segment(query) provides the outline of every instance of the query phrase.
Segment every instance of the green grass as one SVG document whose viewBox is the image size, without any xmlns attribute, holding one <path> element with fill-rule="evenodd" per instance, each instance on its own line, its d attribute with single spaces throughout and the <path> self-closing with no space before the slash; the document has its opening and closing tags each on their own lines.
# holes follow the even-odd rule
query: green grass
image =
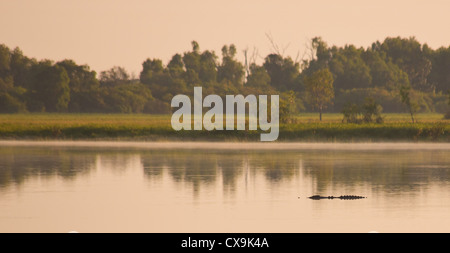
<svg viewBox="0 0 450 253">
<path fill-rule="evenodd" d="M 410 114 L 404 113 L 389 113 L 381 115 L 384 117 L 386 123 L 407 123 L 411 122 Z M 415 115 L 419 123 L 439 122 L 442 121 L 450 124 L 450 120 L 443 120 L 444 115 L 437 113 L 424 113 Z M 295 117 L 296 121 L 302 123 L 319 123 L 319 114 L 315 113 L 303 113 Z M 323 119 L 322 123 L 341 123 L 344 115 L 337 113 L 326 113 L 322 115 Z"/>
<path fill-rule="evenodd" d="M 206 140 L 229 141 L 259 141 L 261 131 L 174 131 L 170 123 L 171 115 L 121 114 L 0 114 L 0 139 L 58 139 L 73 140 L 84 139 L 143 140 Z M 286 141 L 417 141 L 427 141 L 450 142 L 450 120 L 443 120 L 443 114 L 417 114 L 418 123 L 411 124 L 409 114 L 385 114 L 385 124 L 350 124 L 342 123 L 342 114 L 324 114 L 322 123 L 318 119 L 318 114 L 306 113 L 295 117 L 297 124 L 281 124 L 280 129 L 279 141 Z"/>
</svg>

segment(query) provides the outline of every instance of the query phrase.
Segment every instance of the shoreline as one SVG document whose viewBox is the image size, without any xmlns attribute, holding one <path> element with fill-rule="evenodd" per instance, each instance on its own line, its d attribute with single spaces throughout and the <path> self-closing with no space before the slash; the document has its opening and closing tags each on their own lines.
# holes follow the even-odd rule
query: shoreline
<svg viewBox="0 0 450 253">
<path fill-rule="evenodd" d="M 326 149 L 331 150 L 335 149 L 340 150 L 401 150 L 450 150 L 450 143 L 437 143 L 433 142 L 419 143 L 403 142 L 355 143 L 334 143 L 316 142 L 312 143 L 304 142 L 172 142 L 153 142 L 109 141 L 65 141 L 61 140 L 43 141 L 7 140 L 0 140 L 0 147 L 70 147 L 93 148 L 128 148 L 151 149 L 196 149 L 219 150 L 322 150 Z"/>
</svg>

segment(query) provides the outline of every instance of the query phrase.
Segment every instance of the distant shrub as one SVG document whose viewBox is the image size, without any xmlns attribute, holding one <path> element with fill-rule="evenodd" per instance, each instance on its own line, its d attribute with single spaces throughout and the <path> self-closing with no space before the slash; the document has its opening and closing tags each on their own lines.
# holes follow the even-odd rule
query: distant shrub
<svg viewBox="0 0 450 253">
<path fill-rule="evenodd" d="M 350 102 L 357 104 L 363 104 L 366 97 L 374 98 L 383 108 L 383 112 L 388 113 L 393 113 L 406 112 L 405 105 L 402 104 L 401 97 L 399 96 L 397 91 L 390 91 L 380 88 L 354 88 L 356 89 L 341 90 L 336 93 L 335 101 L 332 110 L 334 112 L 339 112 Z M 447 109 L 447 95 L 441 93 L 435 94 L 425 93 L 415 90 L 411 90 L 411 99 L 418 105 L 417 112 L 422 113 L 437 112 L 444 113 Z"/>
<path fill-rule="evenodd" d="M 297 112 L 297 105 L 295 104 L 299 101 L 296 98 L 296 94 L 292 91 L 288 91 L 290 92 L 285 92 L 281 94 L 280 98 L 279 115 L 279 119 L 281 123 L 295 123 L 295 118 L 293 117 Z"/>
<path fill-rule="evenodd" d="M 444 119 L 450 119 L 450 111 L 446 111 L 448 112 L 444 115 Z"/>
<path fill-rule="evenodd" d="M 342 112 L 344 116 L 343 121 L 343 122 L 350 123 L 361 123 L 360 115 L 360 113 L 361 115 L 359 106 L 353 103 L 347 103 L 347 104 L 343 106 Z"/>
<path fill-rule="evenodd" d="M 395 92 L 389 91 L 383 89 L 377 88 L 366 88 L 364 89 L 359 89 L 343 90 L 339 92 L 336 96 L 335 101 L 335 106 L 333 107 L 335 112 L 341 112 L 344 107 L 350 102 L 357 104 L 363 104 L 366 97 L 370 97 L 375 99 L 383 108 L 384 112 L 404 112 L 404 107 L 400 99 Z"/>
<path fill-rule="evenodd" d="M 383 110 L 382 106 L 377 103 L 373 98 L 366 98 L 364 104 L 362 105 L 363 111 L 363 121 L 367 123 L 374 123 L 372 122 L 379 123 L 383 123 L 384 121 L 383 117 L 381 115 L 382 110 Z"/>
<path fill-rule="evenodd" d="M 343 108 L 341 112 L 344 114 L 343 122 L 350 123 L 383 123 L 384 119 L 381 115 L 382 110 L 382 106 L 377 103 L 373 98 L 366 98 L 363 105 L 359 106 L 354 103 L 347 103 Z"/>
</svg>

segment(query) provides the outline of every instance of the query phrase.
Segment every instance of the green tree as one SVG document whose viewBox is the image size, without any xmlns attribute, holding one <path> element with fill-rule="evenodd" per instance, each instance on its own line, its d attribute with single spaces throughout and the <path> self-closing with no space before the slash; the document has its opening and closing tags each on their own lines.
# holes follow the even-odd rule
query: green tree
<svg viewBox="0 0 450 253">
<path fill-rule="evenodd" d="M 364 104 L 362 105 L 363 113 L 363 121 L 367 123 L 372 123 L 374 122 L 379 123 L 383 123 L 384 119 L 381 115 L 381 113 L 383 109 L 381 105 L 376 102 L 374 98 L 368 96 L 365 100 Z"/>
<path fill-rule="evenodd" d="M 360 115 L 361 113 L 359 106 L 357 104 L 349 102 L 347 102 L 343 107 L 341 112 L 344 116 L 342 122 L 349 123 L 361 123 Z"/>
<path fill-rule="evenodd" d="M 250 74 L 247 78 L 247 82 L 246 82 L 245 86 L 253 87 L 257 87 L 264 88 L 270 86 L 271 80 L 271 79 L 265 68 L 261 66 L 259 66 L 254 63 L 252 63 L 249 68 L 250 72 Z"/>
<path fill-rule="evenodd" d="M 430 56 L 432 64 L 432 68 L 429 77 L 429 82 L 435 87 L 437 92 L 441 92 L 444 93 L 450 90 L 450 46 L 447 48 L 442 47 L 435 51 L 431 52 Z"/>
<path fill-rule="evenodd" d="M 62 66 L 54 65 L 49 61 L 42 61 L 33 67 L 32 72 L 31 88 L 28 92 L 31 100 L 28 106 L 30 111 L 64 112 L 67 111 L 70 98 L 69 78 L 66 71 Z"/>
<path fill-rule="evenodd" d="M 14 53 L 10 51 L 8 47 L 2 44 L 0 46 L 0 113 L 6 113 L 27 112 L 24 100 L 25 100 L 24 96 L 26 89 L 19 86 L 15 86 L 15 69 L 10 65 L 14 65 L 15 62 Z M 17 48 L 13 51 L 16 52 Z"/>
<path fill-rule="evenodd" d="M 183 57 L 183 61 L 186 69 L 187 75 L 187 83 L 192 86 L 197 85 L 201 85 L 205 87 L 213 85 L 217 82 L 217 57 L 214 52 L 210 51 L 205 51 L 200 53 L 200 49 L 199 45 L 196 41 L 192 41 L 192 51 L 184 53 Z"/>
<path fill-rule="evenodd" d="M 323 110 L 327 108 L 327 106 L 331 104 L 334 97 L 333 77 L 331 73 L 328 69 L 323 69 L 315 72 L 310 76 L 306 77 L 305 83 L 306 87 L 307 96 L 309 104 L 314 108 L 319 110 L 320 118 L 320 122 L 322 119 L 322 114 Z"/>
<path fill-rule="evenodd" d="M 9 48 L 3 44 L 0 44 L 0 78 L 5 79 L 5 77 L 11 76 L 10 75 L 10 60 L 11 62 L 10 52 Z"/>
<path fill-rule="evenodd" d="M 171 77 L 174 78 L 183 78 L 185 74 L 184 65 L 182 57 L 180 54 L 175 54 L 170 61 L 167 66 L 167 68 L 169 71 Z"/>
<path fill-rule="evenodd" d="M 135 113 L 140 113 L 144 112 L 146 105 L 153 100 L 151 92 L 146 86 L 137 82 L 133 82 L 135 83 L 121 84 L 110 87 L 104 87 L 104 98 L 106 105 L 105 112 Z"/>
<path fill-rule="evenodd" d="M 153 95 L 161 99 L 167 93 L 168 89 L 167 81 L 169 77 L 165 69 L 161 60 L 159 59 L 148 59 L 142 63 L 143 69 L 140 74 L 140 81 L 148 87 L 149 87 Z"/>
<path fill-rule="evenodd" d="M 120 84 L 125 83 L 130 81 L 130 75 L 123 67 L 117 66 L 115 66 L 110 69 L 105 71 L 100 72 L 100 84 L 106 86 L 111 86 Z"/>
<path fill-rule="evenodd" d="M 31 59 L 23 55 L 23 52 L 18 48 L 16 48 L 12 51 L 11 56 L 11 61 L 10 63 L 11 71 L 14 81 L 14 86 L 18 87 L 22 87 L 28 89 L 30 84 L 30 80 L 31 76 L 30 75 L 32 66 L 37 64 L 37 61 L 35 59 Z"/>
<path fill-rule="evenodd" d="M 143 69 L 140 74 L 140 79 L 141 83 L 145 84 L 149 84 L 160 83 L 161 81 L 162 75 L 164 75 L 164 67 L 162 61 L 159 59 L 148 59 L 142 63 Z"/>
<path fill-rule="evenodd" d="M 13 88 L 13 78 L 11 74 L 10 63 L 10 53 L 9 48 L 2 44 L 0 44 L 0 92 L 6 92 L 11 89 Z"/>
<path fill-rule="evenodd" d="M 357 104 L 351 102 L 347 102 L 345 106 L 343 107 L 341 112 L 344 114 L 343 122 L 350 123 L 363 123 L 361 122 L 370 123 L 383 123 L 384 120 L 382 116 L 381 117 L 382 107 L 371 97 L 366 97 L 363 104 L 360 106 Z"/>
<path fill-rule="evenodd" d="M 64 60 L 57 63 L 56 65 L 60 66 L 65 69 L 69 78 L 70 98 L 69 102 L 68 107 L 69 112 L 97 112 L 101 111 L 104 104 L 100 91 L 100 85 L 98 80 L 96 77 L 96 71 L 91 71 L 89 65 L 78 65 L 72 60 Z"/>
<path fill-rule="evenodd" d="M 427 45 L 422 46 L 413 36 L 407 39 L 398 37 L 393 38 L 387 37 L 379 47 L 379 50 L 385 52 L 387 56 L 391 58 L 393 62 L 399 66 L 403 71 L 407 73 L 411 86 L 411 88 L 422 91 L 433 91 L 435 87 L 427 80 L 432 68 L 431 61 L 427 58 L 425 53 L 428 49 Z"/>
<path fill-rule="evenodd" d="M 294 62 L 290 57 L 284 58 L 278 54 L 271 54 L 266 57 L 263 65 L 270 77 L 270 82 L 271 86 L 281 91 L 294 90 L 298 90 L 301 88 L 298 81 L 299 73 L 299 64 Z"/>
<path fill-rule="evenodd" d="M 450 109 L 448 109 L 444 117 L 444 119 L 450 119 Z M 448 105 L 450 108 L 450 89 L 448 92 Z"/>
<path fill-rule="evenodd" d="M 280 97 L 279 114 L 280 122 L 283 123 L 292 123 L 294 120 L 294 116 L 296 112 L 296 95 L 294 91 L 289 91 L 281 93 Z"/>
<path fill-rule="evenodd" d="M 9 93 L 4 92 L 0 92 L 0 113 L 14 113 L 27 112 L 25 104 L 14 96 L 9 94 Z"/>
<path fill-rule="evenodd" d="M 417 111 L 419 106 L 418 105 L 415 101 L 412 101 L 411 96 L 411 87 L 409 86 L 401 86 L 399 92 L 401 97 L 402 103 L 404 103 L 407 107 L 411 117 L 412 123 L 414 123 L 416 122 L 414 116 Z"/>
<path fill-rule="evenodd" d="M 200 71 L 198 74 L 199 77 L 205 87 L 211 85 L 215 84 L 217 81 L 217 57 L 213 51 L 204 51 L 201 55 L 200 59 L 201 63 L 201 66 Z"/>
<path fill-rule="evenodd" d="M 447 94 L 448 98 L 448 104 L 450 107 L 450 90 L 446 93 L 449 93 Z"/>
<path fill-rule="evenodd" d="M 243 84 L 245 72 L 243 65 L 235 59 L 236 52 L 236 48 L 232 43 L 229 47 L 225 45 L 222 49 L 222 62 L 218 69 L 218 81 L 229 85 L 240 86 Z"/>
<path fill-rule="evenodd" d="M 153 96 L 154 96 L 166 102 L 170 102 L 171 98 L 177 94 L 181 93 L 185 93 L 187 90 L 187 85 L 185 79 L 187 74 L 184 70 L 181 56 L 177 54 L 172 57 L 172 58 L 167 67 L 167 68 L 164 67 L 162 61 L 158 59 L 147 59 L 143 64 L 143 69 L 140 75 L 140 79 L 142 83 L 146 85 L 152 92 Z"/>
<path fill-rule="evenodd" d="M 187 73 L 190 73 L 191 77 L 195 72 L 196 78 L 200 82 L 200 80 L 198 76 L 198 73 L 200 73 L 201 65 L 199 47 L 198 43 L 195 41 L 191 41 L 192 47 L 192 51 L 188 52 L 185 52 L 182 58 L 184 64 L 186 69 Z"/>
<path fill-rule="evenodd" d="M 310 52 L 309 59 L 303 60 L 302 65 L 302 74 L 309 75 L 318 70 L 329 67 L 328 64 L 332 58 L 332 54 L 330 49 L 325 41 L 323 41 L 321 37 L 314 37 L 311 41 L 309 48 Z"/>
<path fill-rule="evenodd" d="M 165 75 L 166 81 L 163 82 L 167 83 L 168 88 L 168 92 L 170 93 L 172 97 L 176 95 L 181 93 L 184 94 L 188 92 L 188 89 L 186 79 L 187 75 L 185 70 L 184 68 L 184 64 L 181 55 L 177 54 L 175 54 L 172 58 L 167 66 L 167 68 L 166 72 L 168 72 L 168 75 Z"/>
<path fill-rule="evenodd" d="M 329 64 L 330 70 L 335 78 L 334 86 L 337 91 L 348 89 L 359 88 L 367 88 L 371 87 L 372 81 L 372 77 L 370 73 L 370 69 L 363 60 L 361 56 L 363 52 L 362 48 L 358 49 L 352 45 L 348 46 L 345 46 L 345 48 L 338 49 L 334 48 L 332 51 L 333 57 Z"/>
<path fill-rule="evenodd" d="M 370 69 L 370 74 L 372 78 L 371 83 L 371 87 L 378 87 L 383 88 L 390 91 L 397 90 L 400 86 L 405 85 L 409 85 L 408 75 L 403 71 L 386 56 L 384 52 L 376 51 L 370 49 L 362 53 L 362 58 Z"/>
</svg>

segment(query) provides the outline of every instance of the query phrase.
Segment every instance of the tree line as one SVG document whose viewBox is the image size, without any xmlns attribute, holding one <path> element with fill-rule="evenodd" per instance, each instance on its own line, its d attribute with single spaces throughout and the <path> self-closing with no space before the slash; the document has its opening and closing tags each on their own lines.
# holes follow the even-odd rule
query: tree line
<svg viewBox="0 0 450 253">
<path fill-rule="evenodd" d="M 171 113 L 170 100 L 177 94 L 193 95 L 193 86 L 202 86 L 204 94 L 216 94 L 220 95 L 233 94 L 280 94 L 280 113 L 284 115 L 292 115 L 296 113 L 316 111 L 325 112 L 341 112 L 347 108 L 349 103 L 361 106 L 368 98 L 378 104 L 384 112 L 436 112 L 443 113 L 448 110 L 448 92 L 450 88 L 450 46 L 433 49 L 426 44 L 421 44 L 414 38 L 388 37 L 382 42 L 377 41 L 367 48 L 346 45 L 342 47 L 329 46 L 318 36 L 309 42 L 307 58 L 297 60 L 278 52 L 268 54 L 261 64 L 257 63 L 258 54 L 247 57 L 248 50 L 244 50 L 245 62 L 236 60 L 237 48 L 233 45 L 222 46 L 221 58 L 213 51 L 200 49 L 200 45 L 195 41 L 191 42 L 192 47 L 190 51 L 175 54 L 166 65 L 159 59 L 145 59 L 139 77 L 133 77 L 122 67 L 116 66 L 98 74 L 87 65 L 79 65 L 70 59 L 57 62 L 46 60 L 37 61 L 24 55 L 19 48 L 11 49 L 4 45 L 0 45 L 0 113 L 35 112 L 106 113 Z"/>
</svg>

